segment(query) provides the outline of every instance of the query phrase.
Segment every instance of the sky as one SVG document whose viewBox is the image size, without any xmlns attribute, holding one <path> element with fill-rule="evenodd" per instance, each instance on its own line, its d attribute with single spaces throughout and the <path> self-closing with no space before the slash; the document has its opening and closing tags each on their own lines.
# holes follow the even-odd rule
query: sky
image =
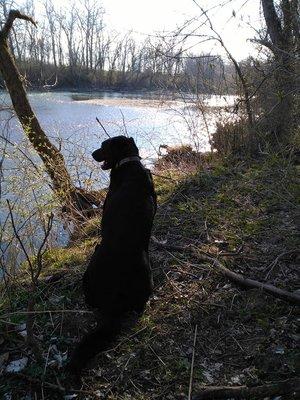
<svg viewBox="0 0 300 400">
<path fill-rule="evenodd" d="M 101 0 L 106 12 L 105 20 L 107 24 L 119 31 L 124 31 L 133 30 L 136 35 L 141 37 L 146 34 L 153 34 L 173 30 L 177 27 L 181 27 L 185 21 L 200 15 L 201 11 L 197 6 L 193 0 Z M 215 29 L 220 33 L 226 45 L 236 58 L 240 60 L 255 52 L 254 47 L 247 39 L 255 37 L 255 33 L 248 23 L 256 28 L 261 27 L 260 6 L 260 0 L 234 0 L 230 1 L 222 0 L 198 0 L 197 4 L 206 9 L 211 8 L 221 3 L 228 3 L 221 7 L 217 7 L 210 11 L 209 13 Z M 209 43 L 196 46 L 192 50 L 196 52 L 207 51 L 220 52 L 216 43 L 210 42 Z M 201 33 L 210 33 L 208 29 L 201 27 Z"/>
<path fill-rule="evenodd" d="M 224 42 L 233 55 L 238 60 L 243 59 L 250 55 L 256 55 L 255 46 L 248 39 L 255 37 L 255 32 L 253 28 L 259 29 L 262 25 L 260 10 L 260 0 L 141 0 L 99 0 L 105 10 L 105 23 L 108 28 L 123 33 L 131 30 L 135 38 L 142 40 L 149 34 L 154 35 L 173 31 L 177 28 L 182 26 L 185 21 L 199 16 L 201 12 L 195 1 L 202 7 L 206 9 L 210 9 L 209 14 L 215 29 L 220 33 Z M 211 41 L 200 45 L 195 45 L 200 39 L 192 39 L 187 45 L 194 46 L 190 49 L 195 53 L 207 52 L 225 54 L 216 42 Z M 203 26 L 197 32 L 203 34 L 212 34 L 207 27 Z M 59 0 L 53 0 L 54 4 L 60 7 L 63 3 Z M 196 26 L 195 23 L 190 26 L 190 30 Z M 74 3 L 80 3 L 80 0 L 73 0 Z M 223 3 L 222 7 L 217 6 Z"/>
</svg>

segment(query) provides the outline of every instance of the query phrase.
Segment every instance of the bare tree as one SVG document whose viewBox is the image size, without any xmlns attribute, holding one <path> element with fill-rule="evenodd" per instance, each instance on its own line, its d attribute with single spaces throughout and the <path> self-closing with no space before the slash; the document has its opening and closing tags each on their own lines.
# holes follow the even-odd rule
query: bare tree
<svg viewBox="0 0 300 400">
<path fill-rule="evenodd" d="M 46 11 L 47 19 L 48 17 L 48 22 L 51 38 L 51 42 L 53 63 L 56 69 L 57 67 L 57 57 L 56 42 L 55 38 L 56 34 L 56 27 L 55 12 L 53 4 L 51 0 L 46 0 L 45 4 L 44 5 Z"/>
<path fill-rule="evenodd" d="M 66 167 L 63 156 L 60 152 L 50 141 L 41 127 L 37 118 L 30 105 L 24 88 L 22 79 L 8 46 L 8 36 L 11 30 L 14 20 L 17 18 L 28 21 L 35 25 L 37 25 L 32 18 L 20 13 L 19 11 L 11 10 L 7 19 L 0 33 L 0 70 L 4 79 L 12 100 L 13 105 L 24 131 L 34 148 L 40 156 L 51 179 L 53 184 L 53 188 L 56 193 L 63 202 L 65 204 L 80 212 L 91 207 L 91 199 L 88 201 L 88 194 L 85 194 L 74 186 Z"/>
</svg>

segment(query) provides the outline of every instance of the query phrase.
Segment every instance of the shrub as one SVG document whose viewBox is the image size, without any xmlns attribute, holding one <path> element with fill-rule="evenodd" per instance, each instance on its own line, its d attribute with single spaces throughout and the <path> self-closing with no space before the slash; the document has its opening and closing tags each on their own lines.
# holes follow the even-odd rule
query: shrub
<svg viewBox="0 0 300 400">
<path fill-rule="evenodd" d="M 216 130 L 212 136 L 212 146 L 215 151 L 216 149 L 218 153 L 225 156 L 232 155 L 240 155 L 244 154 L 248 152 L 249 134 L 246 121 L 241 119 L 237 121 L 230 121 L 223 123 L 218 123 Z"/>
<path fill-rule="evenodd" d="M 189 165 L 190 166 L 195 166 L 199 165 L 201 158 L 201 154 L 193 150 L 190 145 L 185 145 L 173 147 L 165 145 L 160 146 L 160 150 L 163 149 L 166 151 L 166 154 L 161 155 L 161 157 L 156 161 L 155 166 L 158 169 L 162 169 L 172 167 L 185 166 Z"/>
</svg>

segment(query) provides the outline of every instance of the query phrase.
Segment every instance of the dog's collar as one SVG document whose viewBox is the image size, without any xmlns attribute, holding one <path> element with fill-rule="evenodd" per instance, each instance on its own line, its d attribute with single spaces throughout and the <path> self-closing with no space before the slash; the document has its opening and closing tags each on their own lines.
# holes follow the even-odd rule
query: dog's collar
<svg viewBox="0 0 300 400">
<path fill-rule="evenodd" d="M 132 157 L 127 157 L 121 160 L 116 164 L 115 168 L 119 168 L 122 165 L 128 162 L 135 161 L 136 161 L 140 162 L 141 158 L 138 156 L 130 156 Z"/>
</svg>

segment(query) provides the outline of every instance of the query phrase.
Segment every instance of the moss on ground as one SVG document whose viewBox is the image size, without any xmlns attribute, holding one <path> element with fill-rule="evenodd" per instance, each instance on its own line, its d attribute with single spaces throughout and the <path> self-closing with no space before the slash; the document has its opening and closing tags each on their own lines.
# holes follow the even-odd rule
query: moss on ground
<svg viewBox="0 0 300 400">
<path fill-rule="evenodd" d="M 98 357 L 84 375 L 82 388 L 92 394 L 78 394 L 76 398 L 86 399 L 94 397 L 123 400 L 128 399 L 183 399 L 187 397 L 193 347 L 194 330 L 197 324 L 198 332 L 195 352 L 194 393 L 201 385 L 254 385 L 291 378 L 299 374 L 297 346 L 299 323 L 294 308 L 281 300 L 269 297 L 256 290 L 241 290 L 218 273 L 212 266 L 180 253 L 163 251 L 151 246 L 151 254 L 155 287 L 154 294 L 141 320 L 130 332 L 122 336 L 114 348 Z M 271 156 L 267 159 L 248 164 L 244 162 L 232 164 L 213 157 L 201 167 L 194 168 L 189 175 L 173 167 L 168 171 L 155 171 L 160 175 L 167 175 L 168 179 L 154 177 L 160 205 L 156 216 L 153 233 L 157 239 L 178 245 L 192 244 L 222 260 L 229 268 L 261 281 L 267 281 L 291 291 L 298 289 L 297 253 L 293 252 L 299 244 L 297 233 L 297 201 L 298 191 L 296 167 L 280 157 Z M 64 386 L 71 386 L 61 369 L 67 354 L 81 335 L 94 325 L 93 316 L 87 312 L 83 299 L 80 281 L 86 262 L 97 240 L 97 223 L 94 219 L 84 227 L 84 238 L 64 249 L 53 249 L 45 255 L 43 272 L 36 296 L 35 310 L 42 312 L 34 317 L 34 334 L 44 360 L 39 363 L 18 331 L 19 324 L 26 322 L 28 316 L 17 313 L 26 310 L 30 298 L 29 283 L 25 278 L 10 287 L 2 304 L 1 340 L 2 353 L 9 352 L 9 360 L 29 356 L 28 366 L 22 372 L 31 378 L 38 378 L 57 385 L 57 377 Z M 41 385 L 20 378 L 6 377 L 0 387 L 0 394 L 11 393 L 13 398 L 20 399 L 29 394 L 34 398 L 55 399 L 63 398 L 63 394 L 44 386 L 42 395 Z"/>
</svg>

